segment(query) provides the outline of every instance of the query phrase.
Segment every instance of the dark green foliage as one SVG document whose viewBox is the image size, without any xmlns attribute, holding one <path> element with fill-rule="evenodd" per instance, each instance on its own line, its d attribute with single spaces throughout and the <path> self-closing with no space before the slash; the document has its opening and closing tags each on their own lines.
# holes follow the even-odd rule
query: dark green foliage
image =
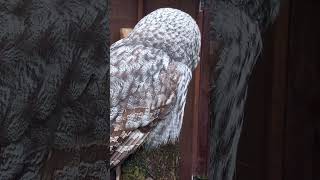
<svg viewBox="0 0 320 180">
<path fill-rule="evenodd" d="M 206 176 L 197 176 L 193 177 L 193 180 L 208 180 L 208 177 Z"/>
<path fill-rule="evenodd" d="M 143 180 L 149 177 L 155 180 L 170 180 L 179 179 L 178 173 L 179 167 L 180 156 L 179 155 L 179 145 L 167 145 L 156 149 L 148 150 L 144 148 L 140 148 L 136 153 L 128 158 L 124 163 L 122 167 L 122 176 L 123 180 Z"/>
</svg>

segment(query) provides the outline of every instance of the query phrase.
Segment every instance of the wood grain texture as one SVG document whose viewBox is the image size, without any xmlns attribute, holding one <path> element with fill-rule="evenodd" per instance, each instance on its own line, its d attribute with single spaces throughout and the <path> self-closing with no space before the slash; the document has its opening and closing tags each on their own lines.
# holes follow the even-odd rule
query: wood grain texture
<svg viewBox="0 0 320 180">
<path fill-rule="evenodd" d="M 318 44 L 320 40 L 319 27 L 312 22 L 315 22 L 319 13 L 319 2 L 307 3 L 292 1 L 290 20 L 290 37 L 289 46 L 290 46 L 288 62 L 288 103 L 286 127 L 285 135 L 286 139 L 285 160 L 285 179 L 293 179 L 291 180 L 306 179 L 315 180 L 320 178 L 319 173 L 319 161 L 316 157 L 317 157 L 319 147 L 316 140 L 319 136 L 317 135 L 319 118 L 319 108 L 318 103 L 320 98 L 319 91 L 320 89 L 319 84 L 320 70 L 319 61 L 320 53 Z"/>
<path fill-rule="evenodd" d="M 138 21 L 138 0 L 110 0 L 111 13 L 110 14 L 110 29 L 111 35 L 110 40 L 111 44 L 119 40 L 120 38 L 120 34 L 119 32 L 120 28 L 133 28 L 134 26 Z"/>
</svg>

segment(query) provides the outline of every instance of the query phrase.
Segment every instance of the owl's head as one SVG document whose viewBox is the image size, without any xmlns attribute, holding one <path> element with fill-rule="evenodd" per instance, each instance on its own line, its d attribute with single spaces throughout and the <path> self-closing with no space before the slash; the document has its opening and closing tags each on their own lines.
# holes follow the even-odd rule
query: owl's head
<svg viewBox="0 0 320 180">
<path fill-rule="evenodd" d="M 191 16 L 184 12 L 176 9 L 170 8 L 162 8 L 157 10 L 156 10 L 141 19 L 127 38 L 131 42 L 139 44 L 143 44 L 144 46 L 153 47 L 165 51 L 170 57 L 174 61 L 182 62 L 188 66 L 191 70 L 195 69 L 200 59 L 199 56 L 200 53 L 201 39 L 200 31 L 198 26 L 194 19 Z"/>
</svg>

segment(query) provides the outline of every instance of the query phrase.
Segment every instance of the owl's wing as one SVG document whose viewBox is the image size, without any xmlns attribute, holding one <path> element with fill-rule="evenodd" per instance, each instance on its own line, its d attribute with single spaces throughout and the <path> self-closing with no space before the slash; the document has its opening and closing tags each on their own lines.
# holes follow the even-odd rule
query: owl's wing
<svg viewBox="0 0 320 180">
<path fill-rule="evenodd" d="M 135 56 L 133 62 L 136 64 L 130 63 L 131 67 L 119 66 L 119 62 L 115 63 L 113 68 L 111 62 L 111 92 L 111 96 L 113 103 L 111 113 L 111 124 L 110 149 L 111 153 L 110 164 L 112 168 L 121 162 L 138 148 L 145 140 L 156 125 L 161 121 L 165 120 L 166 116 L 174 109 L 178 93 L 178 87 L 184 82 L 186 87 L 191 77 L 191 71 L 182 63 L 171 62 L 168 56 L 159 52 L 147 52 L 136 49 L 139 53 L 139 57 Z M 112 69 L 117 67 L 126 68 L 126 70 L 123 69 L 113 70 Z M 126 74 L 129 70 L 131 78 L 127 77 Z M 141 59 L 149 59 L 143 63 Z M 188 78 L 188 82 L 184 81 Z M 119 56 L 113 56 L 120 58 Z"/>
<path fill-rule="evenodd" d="M 149 134 L 153 128 L 160 121 L 164 120 L 167 113 L 172 107 L 170 104 L 166 106 L 160 107 L 157 109 L 148 110 L 147 108 L 142 110 L 138 108 L 130 110 L 125 110 L 125 114 L 119 123 L 116 122 L 110 137 L 110 145 L 111 157 L 110 159 L 111 167 L 114 167 L 125 159 L 131 154 L 136 151 L 137 148 L 144 143 Z M 139 122 L 142 123 L 144 116 L 151 119 L 147 120 L 151 122 L 143 126 L 142 124 L 134 128 L 127 127 L 131 123 L 135 123 Z"/>
</svg>

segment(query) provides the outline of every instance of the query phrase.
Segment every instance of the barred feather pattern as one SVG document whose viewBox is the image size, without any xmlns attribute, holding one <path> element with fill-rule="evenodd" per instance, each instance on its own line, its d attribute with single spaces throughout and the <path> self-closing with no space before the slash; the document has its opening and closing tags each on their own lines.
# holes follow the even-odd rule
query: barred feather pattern
<svg viewBox="0 0 320 180">
<path fill-rule="evenodd" d="M 9 0 L 0 0 L 0 179 L 46 179 L 41 177 L 47 167 L 50 172 L 46 172 L 50 180 L 55 171 L 71 165 L 75 168 L 82 163 L 95 166 L 95 162 L 107 159 L 109 146 L 105 143 L 109 137 L 109 124 L 108 117 L 109 94 L 107 84 L 109 51 L 108 36 L 107 2 L 103 0 Z M 103 158 L 94 157 L 89 160 L 83 161 L 85 155 L 80 155 L 79 149 L 93 145 L 105 146 L 106 151 Z M 55 153 L 57 149 L 64 152 L 71 151 L 73 155 L 81 156 L 79 162 L 72 161 L 58 164 L 56 163 L 47 164 Z M 106 173 L 109 164 L 102 161 L 105 165 L 101 172 Z M 62 160 L 63 155 L 52 161 Z"/>
<path fill-rule="evenodd" d="M 175 142 L 179 135 L 182 123 L 188 85 L 192 77 L 192 72 L 196 67 L 199 61 L 200 43 L 200 31 L 195 21 L 187 14 L 179 10 L 168 8 L 161 8 L 144 17 L 134 28 L 128 37 L 117 42 L 112 45 L 110 51 L 111 63 L 110 76 L 110 93 L 111 97 L 110 130 L 111 134 L 110 139 L 111 162 L 111 167 L 116 166 L 143 144 L 150 148 L 154 148 L 166 143 Z"/>
<path fill-rule="evenodd" d="M 262 50 L 262 42 L 261 33 L 266 27 L 270 23 L 275 19 L 279 6 L 279 1 L 273 0 L 231 0 L 213 0 L 209 2 L 210 26 L 211 40 L 216 41 L 219 45 L 217 51 L 218 61 L 214 70 L 215 74 L 215 78 L 211 80 L 212 91 L 210 93 L 210 100 L 211 116 L 209 146 L 210 144 L 209 155 L 209 180 L 232 180 L 235 174 L 237 149 L 242 127 L 244 116 L 244 111 L 247 94 L 248 82 L 252 71 L 259 57 Z"/>
</svg>

